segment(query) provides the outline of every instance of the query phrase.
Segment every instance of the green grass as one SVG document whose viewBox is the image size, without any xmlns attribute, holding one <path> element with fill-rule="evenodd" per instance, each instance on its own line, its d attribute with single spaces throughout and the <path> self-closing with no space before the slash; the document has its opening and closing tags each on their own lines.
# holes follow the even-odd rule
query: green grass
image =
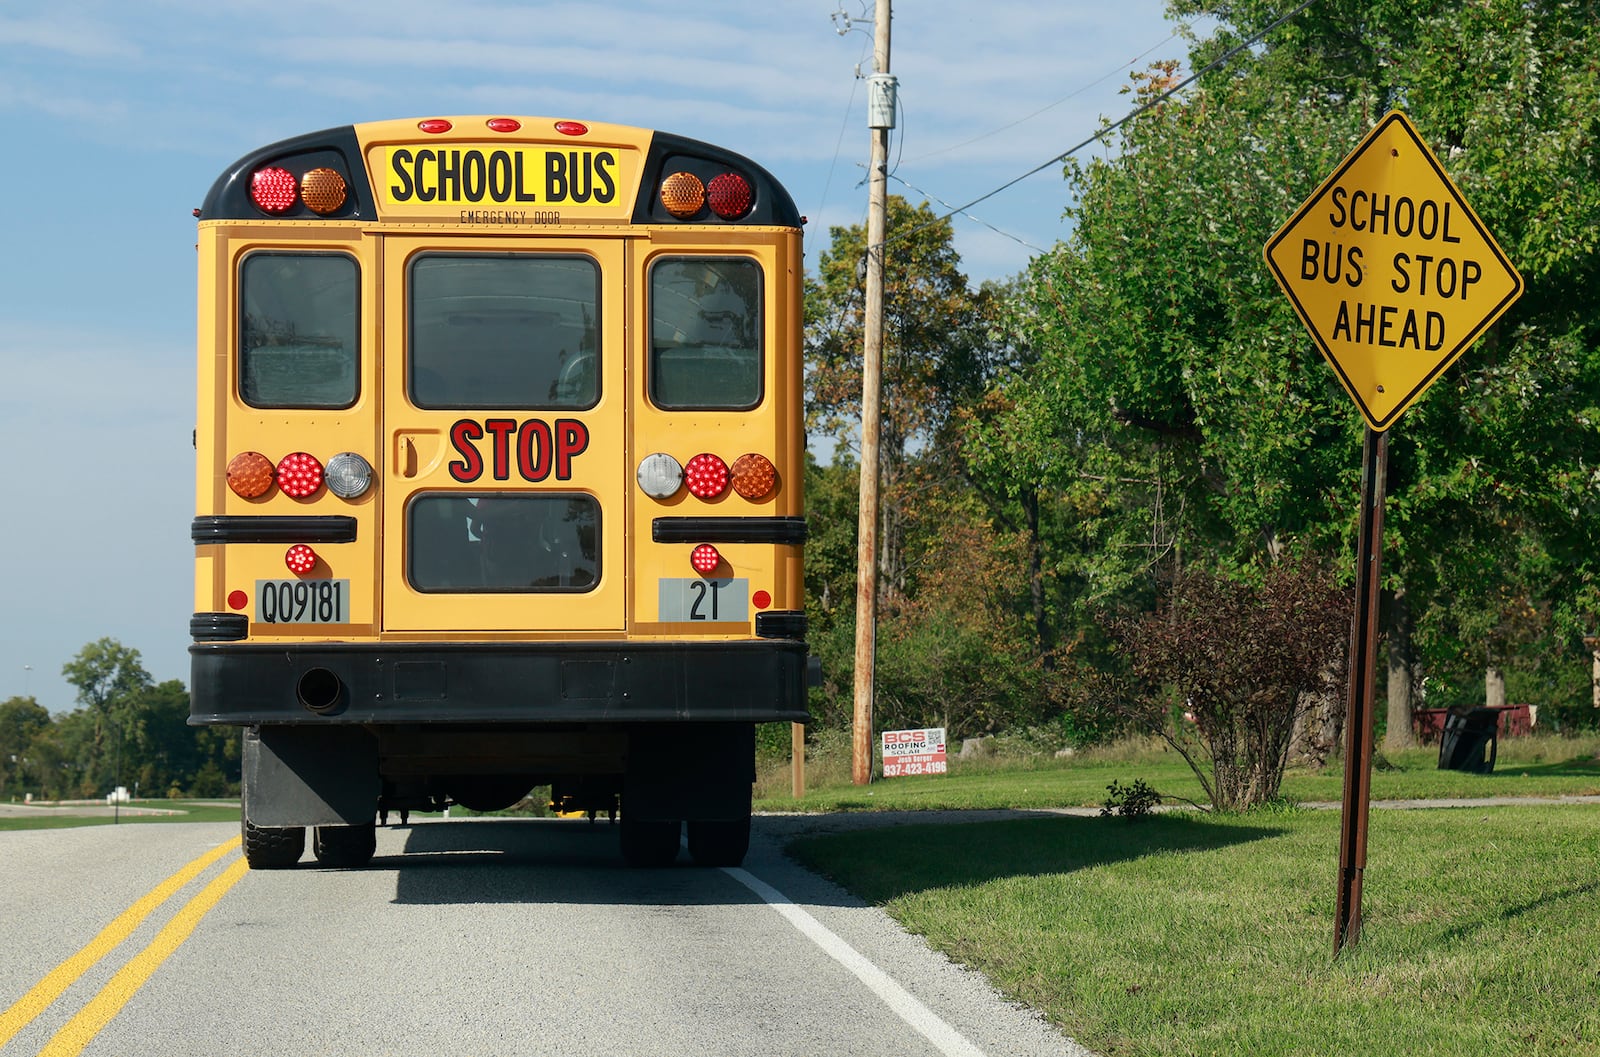
<svg viewBox="0 0 1600 1057">
<path fill-rule="evenodd" d="M 1332 941 L 1339 821 L 1337 813 L 1288 809 L 1225 818 L 1187 813 L 1141 819 L 1057 817 L 965 825 L 898 827 L 892 842 L 869 830 L 805 840 L 792 847 L 796 857 L 877 904 L 952 958 L 979 969 L 1009 995 L 1040 1010 L 1070 1035 L 1100 1054 L 1358 1055 L 1362 1056 L 1600 1054 L 1600 942 L 1593 933 L 1600 916 L 1600 808 L 1548 805 L 1373 813 L 1365 884 L 1363 941 L 1334 959 Z"/>
<path fill-rule="evenodd" d="M 117 820 L 110 816 L 87 816 L 67 814 L 66 809 L 40 808 L 40 814 L 23 817 L 0 817 L 0 831 L 31 830 L 119 824 L 126 825 L 166 824 L 196 822 L 239 822 L 240 812 L 237 806 L 220 806 L 210 802 L 162 801 L 137 801 L 126 807 L 181 811 L 175 815 L 140 815 L 124 811 Z"/>
<path fill-rule="evenodd" d="M 757 809 L 775 811 L 897 810 L 1078 807 L 1097 806 L 1105 802 L 1109 782 L 1141 779 L 1166 796 L 1201 801 L 1204 790 L 1178 754 L 1145 744 L 1090 752 L 1062 760 L 1044 754 L 970 761 L 952 760 L 949 775 L 878 780 L 863 788 L 850 782 L 848 755 L 829 743 L 816 760 L 808 761 L 806 797 L 794 799 L 787 761 L 775 761 L 763 768 L 757 787 Z M 1575 740 L 1543 737 L 1502 740 L 1495 772 L 1487 775 L 1437 770 L 1437 749 L 1412 750 L 1384 758 L 1372 775 L 1372 795 L 1375 800 L 1584 795 L 1600 795 L 1600 737 Z M 1285 799 L 1301 803 L 1342 801 L 1344 768 L 1338 760 L 1321 772 L 1289 771 L 1280 790 Z"/>
</svg>

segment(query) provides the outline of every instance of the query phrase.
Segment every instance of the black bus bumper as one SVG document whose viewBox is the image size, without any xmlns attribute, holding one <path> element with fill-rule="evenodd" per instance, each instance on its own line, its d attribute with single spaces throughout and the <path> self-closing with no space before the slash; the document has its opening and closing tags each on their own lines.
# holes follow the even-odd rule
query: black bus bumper
<svg viewBox="0 0 1600 1057">
<path fill-rule="evenodd" d="M 191 646 L 191 725 L 354 724 L 602 724 L 806 721 L 806 644 L 796 639 L 759 641 L 608 643 L 279 643 L 197 642 Z"/>
</svg>

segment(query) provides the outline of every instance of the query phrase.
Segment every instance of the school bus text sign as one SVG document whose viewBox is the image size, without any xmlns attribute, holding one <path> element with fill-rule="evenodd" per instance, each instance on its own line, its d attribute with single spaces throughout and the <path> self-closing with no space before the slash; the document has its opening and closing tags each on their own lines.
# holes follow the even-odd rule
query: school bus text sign
<svg viewBox="0 0 1600 1057">
<path fill-rule="evenodd" d="M 1266 263 L 1372 430 L 1384 431 L 1522 294 L 1523 281 L 1402 112 L 1388 113 L 1265 246 Z"/>
</svg>

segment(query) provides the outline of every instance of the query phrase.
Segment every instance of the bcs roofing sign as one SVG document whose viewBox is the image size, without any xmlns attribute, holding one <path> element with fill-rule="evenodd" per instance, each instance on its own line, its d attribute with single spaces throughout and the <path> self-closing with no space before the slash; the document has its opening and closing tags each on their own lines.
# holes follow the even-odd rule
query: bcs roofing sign
<svg viewBox="0 0 1600 1057">
<path fill-rule="evenodd" d="M 883 776 L 887 778 L 900 776 L 944 774 L 948 771 L 944 728 L 925 728 L 909 730 L 887 731 L 882 733 Z"/>
</svg>

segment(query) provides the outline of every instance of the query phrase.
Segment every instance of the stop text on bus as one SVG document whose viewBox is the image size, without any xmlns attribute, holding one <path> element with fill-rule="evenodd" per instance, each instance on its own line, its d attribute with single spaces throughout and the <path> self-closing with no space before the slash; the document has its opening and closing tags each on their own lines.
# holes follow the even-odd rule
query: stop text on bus
<svg viewBox="0 0 1600 1057">
<path fill-rule="evenodd" d="M 460 458 L 449 463 L 448 470 L 455 482 L 469 483 L 479 480 L 487 468 L 493 480 L 508 482 L 514 469 L 522 479 L 536 484 L 552 476 L 561 481 L 571 480 L 573 460 L 587 449 L 590 436 L 587 425 L 576 419 L 557 419 L 553 424 L 537 418 L 520 421 L 508 417 L 482 420 L 461 419 L 450 428 L 450 442 Z M 476 444 L 486 437 L 490 438 L 487 467 L 484 454 Z"/>
</svg>

